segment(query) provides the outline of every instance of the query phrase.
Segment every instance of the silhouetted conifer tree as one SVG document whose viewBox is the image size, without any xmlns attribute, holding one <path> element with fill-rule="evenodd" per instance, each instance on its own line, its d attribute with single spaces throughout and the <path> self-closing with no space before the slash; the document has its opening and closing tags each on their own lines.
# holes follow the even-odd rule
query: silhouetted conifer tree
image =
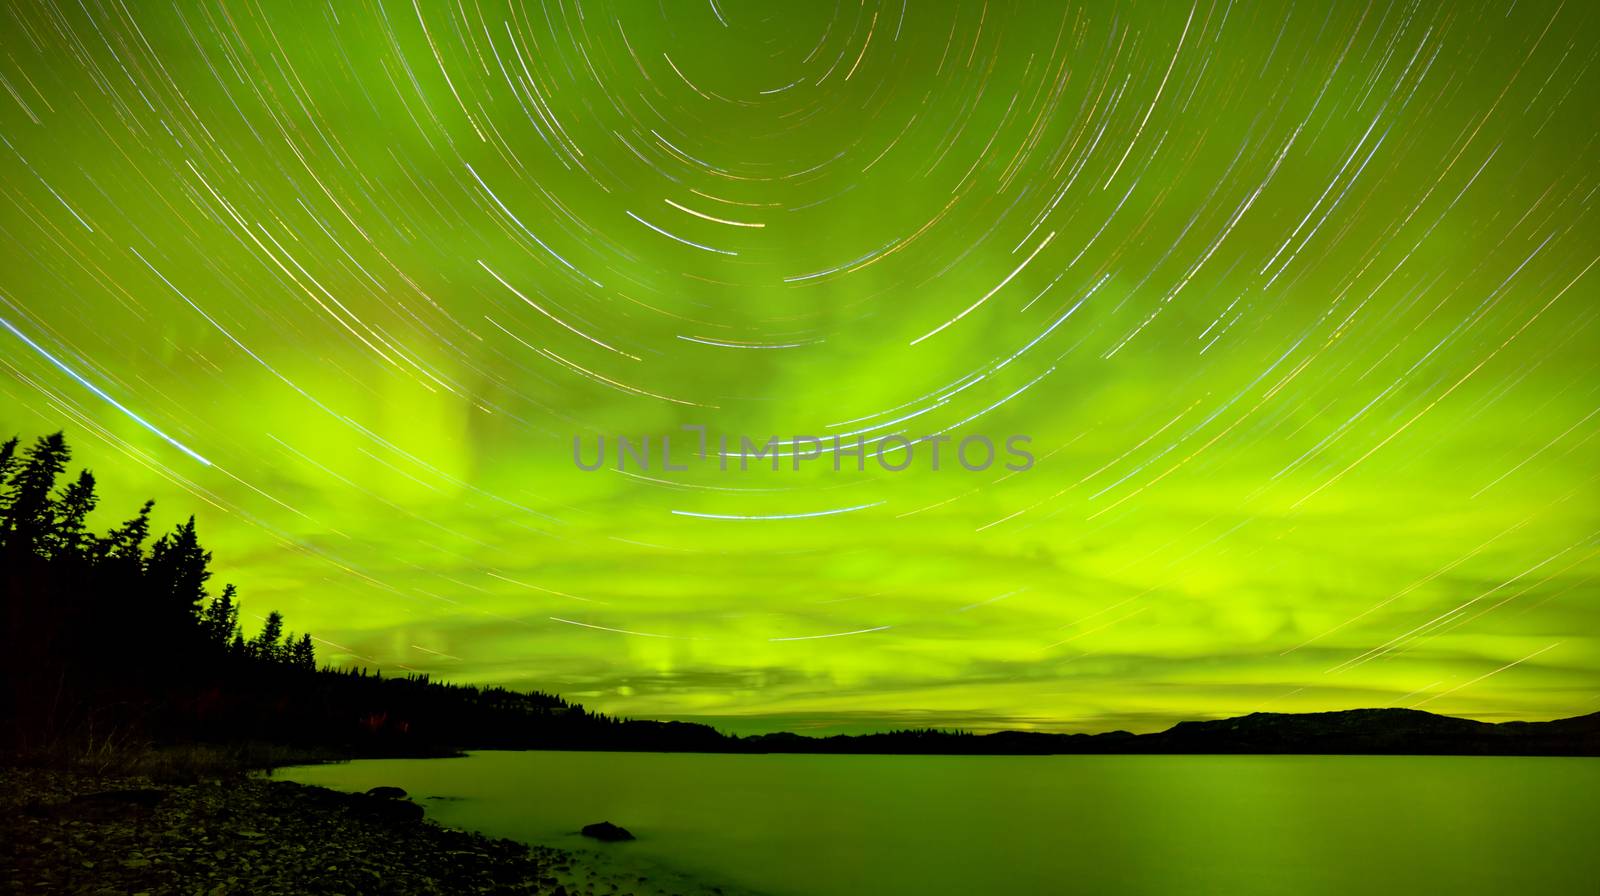
<svg viewBox="0 0 1600 896">
<path fill-rule="evenodd" d="M 94 546 L 95 560 L 108 562 L 121 566 L 120 574 L 130 579 L 143 570 L 143 544 L 150 531 L 150 514 L 155 502 L 146 500 L 136 516 L 110 532 Z"/>
<path fill-rule="evenodd" d="M 153 594 L 164 601 L 175 612 L 194 619 L 207 596 L 205 585 L 211 574 L 208 568 L 212 555 L 201 547 L 197 537 L 194 517 L 190 516 L 188 520 L 153 543 L 146 567 L 146 577 Z"/>
<path fill-rule="evenodd" d="M 47 543 L 49 555 L 55 560 L 76 561 L 84 555 L 86 546 L 92 537 L 87 532 L 86 519 L 99 502 L 95 490 L 95 479 L 88 469 L 80 472 L 78 479 L 65 488 L 59 500 L 56 525 Z"/>
<path fill-rule="evenodd" d="M 221 650 L 228 650 L 238 636 L 238 617 L 239 609 L 235 598 L 237 591 L 232 583 L 225 585 L 221 594 L 208 603 L 202 613 L 201 621 L 206 640 Z"/>
<path fill-rule="evenodd" d="M 278 611 L 271 611 L 267 616 L 260 631 L 250 646 L 252 656 L 263 661 L 275 662 L 280 659 L 282 649 L 281 640 L 283 633 L 283 617 Z"/>
<path fill-rule="evenodd" d="M 307 633 L 300 636 L 298 640 L 294 641 L 290 650 L 289 663 L 293 668 L 303 671 L 315 671 L 316 667 L 313 641 L 311 635 Z"/>
<path fill-rule="evenodd" d="M 5 514 L 4 543 L 9 550 L 27 553 L 36 552 L 40 541 L 52 530 L 52 493 L 57 476 L 64 471 L 71 454 L 60 432 L 37 439 L 28 451 L 20 466 L 10 477 L 3 497 Z"/>
<path fill-rule="evenodd" d="M 19 442 L 19 438 L 13 437 L 0 444 L 0 483 L 7 482 L 16 464 L 16 449 Z M 1 509 L 4 504 L 0 504 Z"/>
</svg>

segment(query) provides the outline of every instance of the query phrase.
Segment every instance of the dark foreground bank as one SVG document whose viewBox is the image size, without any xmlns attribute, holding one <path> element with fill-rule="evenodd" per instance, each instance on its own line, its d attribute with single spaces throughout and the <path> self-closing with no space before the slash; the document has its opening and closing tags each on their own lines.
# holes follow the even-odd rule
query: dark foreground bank
<svg viewBox="0 0 1600 896">
<path fill-rule="evenodd" d="M 296 894 L 378 894 L 396 896 L 415 894 L 656 894 L 718 891 L 601 867 L 597 857 L 442 828 L 421 819 L 416 804 L 256 778 L 224 783 L 156 785 L 147 778 L 103 777 L 49 770 L 4 768 L 0 778 L 0 890 L 34 894 L 200 894 L 204 896 Z"/>
</svg>

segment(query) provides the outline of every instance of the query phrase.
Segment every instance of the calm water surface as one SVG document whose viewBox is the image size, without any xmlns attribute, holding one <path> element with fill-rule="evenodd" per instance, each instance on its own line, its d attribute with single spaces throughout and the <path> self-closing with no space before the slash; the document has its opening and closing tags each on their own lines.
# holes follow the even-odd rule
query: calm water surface
<svg viewBox="0 0 1600 896">
<path fill-rule="evenodd" d="M 783 896 L 866 894 L 1082 893 L 1087 894 L 1592 894 L 1600 875 L 1600 760 L 1559 758 L 1095 756 L 1027 757 L 818 756 L 547 752 L 479 752 L 460 759 L 378 760 L 280 770 L 279 777 L 352 791 L 382 784 L 403 786 L 439 823 L 564 848 L 594 844 L 573 834 L 583 824 L 606 819 L 632 829 L 639 841 L 603 847 L 626 865 L 675 869 L 708 881 Z"/>
</svg>

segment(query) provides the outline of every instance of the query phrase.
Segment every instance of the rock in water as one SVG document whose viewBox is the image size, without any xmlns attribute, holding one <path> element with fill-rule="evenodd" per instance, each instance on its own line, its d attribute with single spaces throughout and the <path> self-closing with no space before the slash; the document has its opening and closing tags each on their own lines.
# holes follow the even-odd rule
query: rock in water
<svg viewBox="0 0 1600 896">
<path fill-rule="evenodd" d="M 626 829 L 615 825 L 607 821 L 584 826 L 581 831 L 581 835 L 609 842 L 633 840 L 636 838 Z"/>
<path fill-rule="evenodd" d="M 366 795 L 375 797 L 397 799 L 401 799 L 406 798 L 408 794 L 404 789 L 393 786 L 377 786 L 366 791 Z"/>
</svg>

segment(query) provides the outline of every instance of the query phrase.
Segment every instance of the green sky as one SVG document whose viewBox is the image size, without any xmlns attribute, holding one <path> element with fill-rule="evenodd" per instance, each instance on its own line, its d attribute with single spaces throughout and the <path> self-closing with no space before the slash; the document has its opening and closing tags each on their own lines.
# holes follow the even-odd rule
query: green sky
<svg viewBox="0 0 1600 896">
<path fill-rule="evenodd" d="M 7 4 L 0 19 L 0 423 L 23 436 L 63 428 L 106 492 L 105 527 L 154 496 L 163 526 L 195 512 L 222 580 L 238 582 L 249 617 L 276 608 L 319 637 L 322 659 L 552 691 L 609 713 L 708 720 L 731 730 L 858 730 L 912 724 L 1150 730 L 1184 717 L 1397 705 L 1492 719 L 1571 716 L 1600 709 L 1600 221 L 1600 15 L 1586 5 L 929 2 L 177 3 Z M 920 445 L 906 471 L 835 469 L 830 458 L 772 469 L 615 470 L 615 437 L 695 439 L 683 425 L 730 437 L 1029 436 L 1033 467 L 969 471 Z M 611 469 L 578 470 L 573 439 L 613 450 Z"/>
</svg>

